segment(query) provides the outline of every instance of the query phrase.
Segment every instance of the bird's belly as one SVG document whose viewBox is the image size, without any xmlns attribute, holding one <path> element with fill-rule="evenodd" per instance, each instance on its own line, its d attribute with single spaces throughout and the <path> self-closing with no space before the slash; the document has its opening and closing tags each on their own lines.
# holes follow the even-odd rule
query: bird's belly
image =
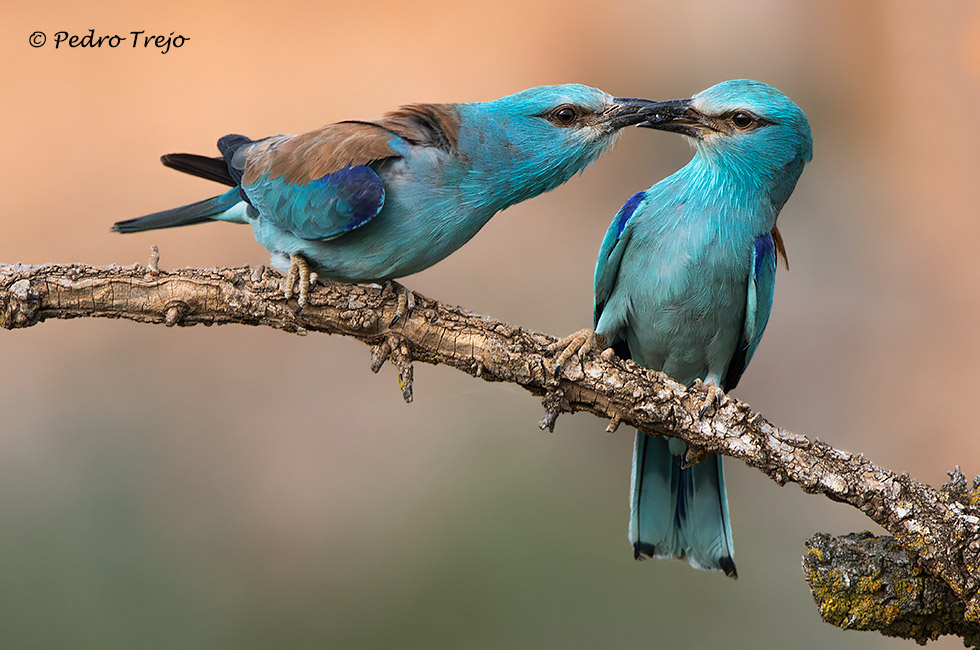
<svg viewBox="0 0 980 650">
<path fill-rule="evenodd" d="M 331 240 L 321 241 L 304 240 L 286 231 L 263 225 L 261 219 L 253 224 L 256 239 L 274 255 L 301 254 L 314 264 L 322 276 L 349 282 L 373 282 L 403 277 L 420 271 L 439 262 L 471 239 L 495 212 L 487 210 L 461 210 L 456 206 L 438 204 L 409 207 L 390 197 L 382 211 L 365 225 Z"/>
<path fill-rule="evenodd" d="M 661 370 L 682 383 L 689 384 L 696 379 L 721 378 L 734 354 L 743 325 L 745 306 L 745 285 L 720 278 L 708 277 L 662 299 L 652 296 L 634 302 L 627 338 L 631 351 L 638 362 L 645 366 Z"/>
</svg>

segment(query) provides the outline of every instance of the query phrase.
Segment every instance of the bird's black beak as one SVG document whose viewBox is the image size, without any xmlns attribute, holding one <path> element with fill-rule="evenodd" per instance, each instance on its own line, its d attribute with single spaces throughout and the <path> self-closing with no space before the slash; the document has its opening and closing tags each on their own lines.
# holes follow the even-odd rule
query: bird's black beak
<svg viewBox="0 0 980 650">
<path fill-rule="evenodd" d="M 611 132 L 625 127 L 640 124 L 648 120 L 648 111 L 653 109 L 661 103 L 646 99 L 619 97 L 613 98 L 613 102 L 600 118 L 599 123 Z"/>
<path fill-rule="evenodd" d="M 646 122 L 638 124 L 642 128 L 648 128 L 680 133 L 686 135 L 694 137 L 702 137 L 706 132 L 717 131 L 698 110 L 693 108 L 691 99 L 683 99 L 658 102 L 654 102 L 641 110 Z"/>
</svg>

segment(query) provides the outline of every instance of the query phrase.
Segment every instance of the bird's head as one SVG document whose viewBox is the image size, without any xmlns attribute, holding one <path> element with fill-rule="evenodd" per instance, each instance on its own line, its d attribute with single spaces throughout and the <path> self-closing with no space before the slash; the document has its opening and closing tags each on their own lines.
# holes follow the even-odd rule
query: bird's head
<svg viewBox="0 0 980 650">
<path fill-rule="evenodd" d="M 529 196 L 552 189 L 589 165 L 611 145 L 621 128 L 646 122 L 648 116 L 641 111 L 656 105 L 649 100 L 614 97 L 598 89 L 579 84 L 534 87 L 490 102 L 460 106 L 463 119 L 475 128 L 461 130 L 460 150 L 474 162 L 478 159 L 486 164 L 476 166 L 494 170 L 495 182 L 506 180 L 508 174 L 513 175 L 514 187 Z M 520 201 L 528 196 L 514 197 Z"/>
<path fill-rule="evenodd" d="M 764 83 L 751 80 L 729 80 L 711 87 L 688 99 L 663 102 L 644 110 L 649 116 L 645 127 L 681 133 L 691 138 L 697 151 L 705 161 L 731 171 L 737 170 L 778 181 L 782 175 L 790 174 L 794 185 L 803 165 L 812 158 L 812 138 L 809 123 L 803 111 L 782 92 Z"/>
<path fill-rule="evenodd" d="M 646 122 L 647 116 L 642 110 L 656 106 L 656 102 L 641 99 L 613 97 L 601 90 L 580 84 L 564 84 L 535 87 L 483 104 L 488 110 L 512 122 L 514 127 L 529 134 L 545 134 L 567 144 L 578 142 L 597 142 L 604 146 L 603 142 L 616 135 L 621 128 Z"/>
</svg>

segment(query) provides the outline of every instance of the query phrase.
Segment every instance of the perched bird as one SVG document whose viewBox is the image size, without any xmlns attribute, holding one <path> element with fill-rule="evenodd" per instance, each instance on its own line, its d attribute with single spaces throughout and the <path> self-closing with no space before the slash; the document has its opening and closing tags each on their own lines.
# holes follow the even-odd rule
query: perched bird
<svg viewBox="0 0 980 650">
<path fill-rule="evenodd" d="M 434 265 L 467 242 L 496 212 L 559 186 L 598 158 L 613 142 L 620 129 L 646 120 L 640 110 L 653 104 L 647 100 L 612 97 L 605 92 L 579 84 L 534 87 L 490 102 L 407 105 L 377 121 L 341 121 L 301 135 L 280 135 L 254 141 L 237 134 L 219 139 L 220 158 L 174 153 L 162 157 L 163 165 L 233 187 L 228 193 L 191 204 L 114 224 L 113 230 L 125 233 L 214 221 L 250 224 L 257 240 L 271 253 L 273 266 L 290 272 L 286 284 L 287 299 L 298 279 L 300 307 L 306 303 L 311 269 L 321 276 L 347 282 L 388 282 Z M 412 293 L 401 290 L 400 315 Z"/>
<path fill-rule="evenodd" d="M 779 90 L 758 81 L 734 80 L 715 85 L 689 99 L 664 102 L 650 109 L 648 127 L 685 134 L 692 142 L 696 154 L 684 168 L 645 191 L 632 195 L 614 218 L 601 245 L 595 273 L 594 333 L 586 329 L 561 341 L 556 372 L 571 355 L 595 347 L 611 346 L 619 355 L 660 371 L 687 385 L 702 379 L 712 397 L 706 409 L 725 391 L 733 389 L 751 359 L 766 326 L 772 304 L 777 254 L 786 255 L 776 225 L 777 217 L 812 154 L 811 130 L 805 114 Z M 631 481 L 631 515 L 629 535 L 636 556 L 686 558 L 693 567 L 720 570 L 737 578 L 722 461 L 720 456 L 709 455 L 700 463 L 682 441 L 636 433 Z"/>
</svg>

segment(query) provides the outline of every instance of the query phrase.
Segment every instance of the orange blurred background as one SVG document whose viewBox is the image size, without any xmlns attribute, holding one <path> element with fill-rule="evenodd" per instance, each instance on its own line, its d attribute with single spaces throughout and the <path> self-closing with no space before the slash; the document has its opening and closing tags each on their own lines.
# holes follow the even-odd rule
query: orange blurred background
<svg viewBox="0 0 980 650">
<path fill-rule="evenodd" d="M 114 321 L 79 320 L 0 334 L 0 631 L 5 647 L 235 648 L 764 647 L 894 647 L 903 642 L 833 628 L 820 622 L 799 569 L 804 539 L 817 530 L 838 533 L 868 528 L 870 521 L 844 506 L 775 484 L 734 461 L 726 463 L 740 580 L 695 571 L 680 562 L 634 562 L 626 538 L 631 431 L 603 434 L 605 423 L 589 415 L 562 416 L 555 435 L 539 432 L 540 404 L 515 386 L 484 383 L 443 367 L 416 367 L 416 403 L 404 405 L 391 368 L 372 376 L 367 347 L 349 340 L 234 327 L 167 329 Z M 782 427 L 824 440 L 937 486 L 956 464 L 970 477 L 980 472 L 980 440 L 972 420 L 978 377 L 980 190 L 980 6 L 976 2 L 830 1 L 480 3 L 174 2 L 151 9 L 121 2 L 71 7 L 42 0 L 4 9 L 0 37 L 4 156 L 0 262 L 145 263 L 150 244 L 160 245 L 163 268 L 266 264 L 267 256 L 246 228 L 221 224 L 127 236 L 108 233 L 112 222 L 214 195 L 220 188 L 160 167 L 158 155 L 175 151 L 209 153 L 220 135 L 296 133 L 341 119 L 371 119 L 402 103 L 488 100 L 536 84 L 583 82 L 617 95 L 680 99 L 727 78 L 752 77 L 780 87 L 810 115 L 816 154 L 780 219 L 793 270 L 781 273 L 768 333 L 736 393 Z M 612 152 L 569 185 L 502 213 L 455 256 L 404 282 L 425 295 L 558 336 L 591 324 L 591 281 L 596 251 L 609 222 L 625 198 L 679 168 L 691 155 L 681 137 L 629 129 Z M 180 33 L 190 39 L 180 49 L 53 49 L 53 32 L 88 33 Z M 47 31 L 49 43 L 35 50 L 27 42 L 34 30 Z"/>
</svg>

